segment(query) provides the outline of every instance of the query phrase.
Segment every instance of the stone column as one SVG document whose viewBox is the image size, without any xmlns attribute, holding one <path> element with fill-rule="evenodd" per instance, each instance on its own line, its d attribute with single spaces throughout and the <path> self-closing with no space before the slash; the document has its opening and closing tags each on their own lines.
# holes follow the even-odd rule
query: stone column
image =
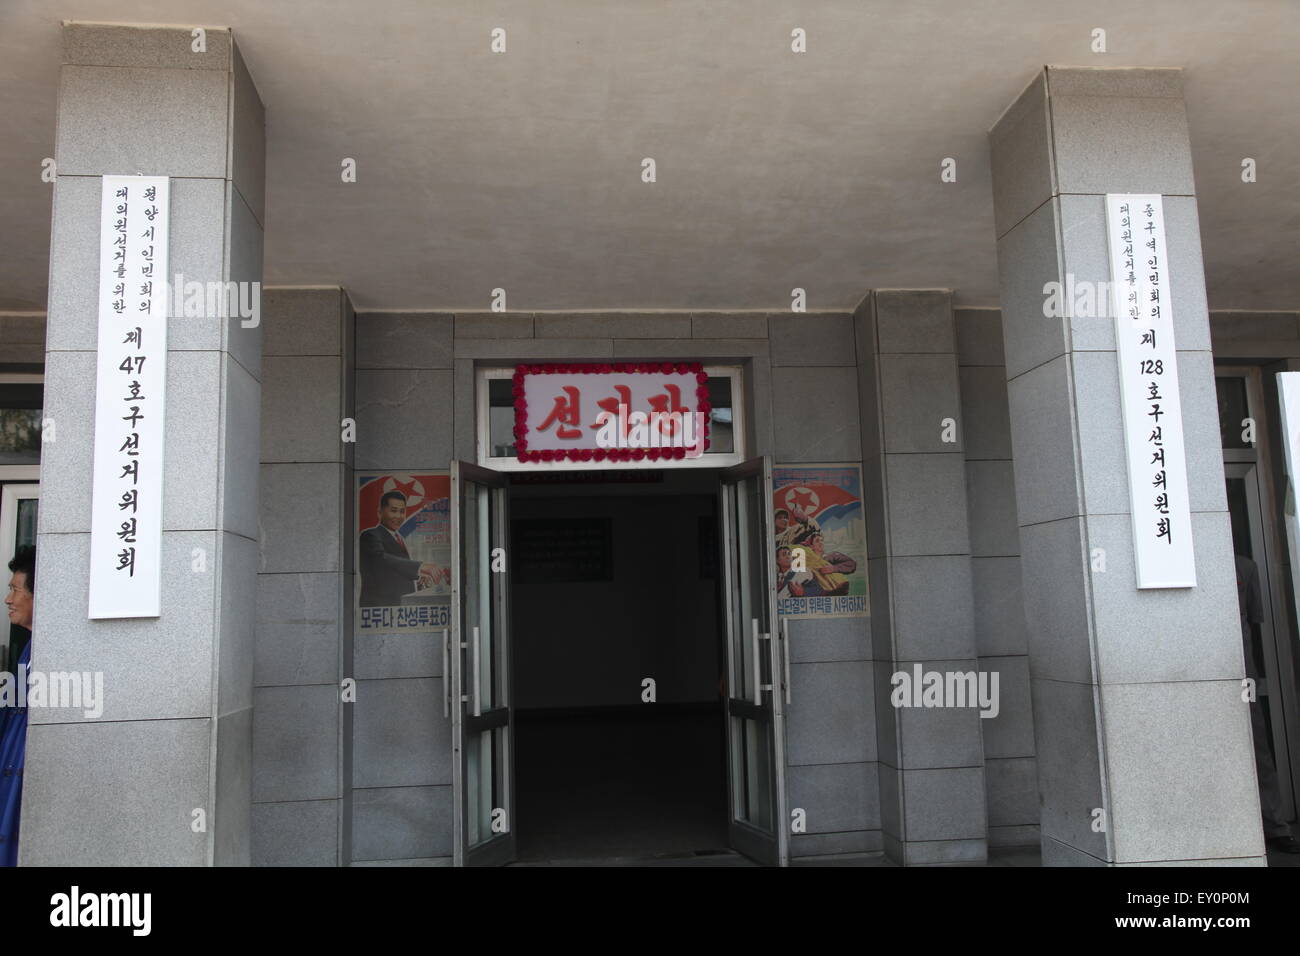
<svg viewBox="0 0 1300 956">
<path fill-rule="evenodd" d="M 1101 864 L 1261 862 L 1263 850 L 1248 711 L 1242 696 L 1243 661 L 1230 526 L 1226 504 L 1194 184 L 1180 70 L 1047 68 L 1035 78 L 990 133 L 1004 337 L 1031 676 L 1044 864 Z M 1045 318 L 1045 285 L 1052 281 L 1076 289 L 1110 279 L 1103 196 L 1114 191 L 1163 194 L 1198 586 L 1188 589 L 1137 590 L 1113 318 L 1109 315 Z"/>
<path fill-rule="evenodd" d="M 1040 837 L 1026 629 L 1022 596 L 1017 516 L 1000 313 L 992 308 L 955 311 L 964 432 L 968 521 L 970 536 L 975 643 L 981 670 L 1000 675 L 998 716 L 981 720 L 988 813 L 989 847 L 1038 846 Z"/>
<path fill-rule="evenodd" d="M 791 858 L 880 851 L 879 783 L 873 707 L 873 664 L 871 660 L 869 618 L 790 619 L 789 623 L 791 703 L 786 708 L 786 784 L 788 808 L 803 810 L 805 831 L 790 834 Z M 774 461 L 779 467 L 818 464 L 859 464 L 862 458 L 854 322 L 849 313 L 785 313 L 774 313 L 768 318 L 771 388 L 753 388 L 754 406 L 769 404 L 775 435 Z"/>
<path fill-rule="evenodd" d="M 956 341 L 949 293 L 942 291 L 878 291 L 855 312 L 864 474 L 881 813 L 884 850 L 892 859 L 905 864 L 983 862 L 988 855 L 981 720 L 975 707 L 893 707 L 891 676 L 900 672 L 976 673 L 978 668 L 971 580 L 971 545 L 967 519 L 966 475 Z"/>
<path fill-rule="evenodd" d="M 30 710 L 20 849 L 23 865 L 236 865 L 249 863 L 254 593 L 258 549 L 257 492 L 262 329 L 221 317 L 169 319 L 164 463 L 161 616 L 155 619 L 87 620 L 98 301 L 100 176 L 110 173 L 172 176 L 170 272 L 198 282 L 261 282 L 264 188 L 264 114 L 256 89 L 228 30 L 207 28 L 205 52 L 194 52 L 190 29 L 69 23 L 64 28 L 64 58 L 59 91 L 44 412 L 56 424 L 56 440 L 44 444 L 32 669 L 103 672 L 103 716 L 85 720 L 80 710 Z"/>
<path fill-rule="evenodd" d="M 440 629 L 408 633 L 362 636 L 355 644 L 353 675 L 358 682 L 353 739 L 356 753 L 351 778 L 353 808 L 352 865 L 371 865 L 402 860 L 405 865 L 449 865 L 453 850 L 452 738 L 450 720 L 442 715 L 443 681 Z M 356 318 L 356 475 L 438 473 L 449 469 L 453 445 L 454 398 L 472 417 L 473 393 L 453 394 L 453 315 L 446 313 L 393 312 L 362 314 Z M 368 526 L 376 520 L 372 514 L 360 516 Z"/>
<path fill-rule="evenodd" d="M 264 534 L 260 550 L 254 678 L 253 825 L 253 865 L 347 865 L 350 853 L 352 726 L 354 704 L 342 702 L 341 681 L 353 676 L 352 635 L 354 521 L 353 442 L 343 441 L 342 419 L 354 417 L 354 313 L 346 292 L 336 288 L 269 290 L 264 296 L 265 339 L 260 521 Z"/>
</svg>

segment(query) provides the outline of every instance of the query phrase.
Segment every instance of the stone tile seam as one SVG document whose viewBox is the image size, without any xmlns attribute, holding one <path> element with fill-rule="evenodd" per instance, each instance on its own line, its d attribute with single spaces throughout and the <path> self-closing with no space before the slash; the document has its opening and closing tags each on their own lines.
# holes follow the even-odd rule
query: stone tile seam
<svg viewBox="0 0 1300 956">
<path fill-rule="evenodd" d="M 446 461 L 440 466 L 436 463 L 427 463 L 416 465 L 371 464 L 366 462 L 357 461 L 351 469 L 354 473 L 359 472 L 365 472 L 388 471 L 396 473 L 413 474 L 425 474 L 430 472 L 447 471 Z M 275 467 L 292 467 L 293 463 L 267 463 Z M 341 462 L 327 462 L 318 464 L 345 465 Z M 345 572 L 340 568 L 338 573 L 357 573 L 355 572 Z"/>
<path fill-rule="evenodd" d="M 1072 358 L 1077 355 L 1111 354 L 1118 356 L 1118 351 L 1113 348 L 1068 348 L 1049 357 L 1038 363 L 1019 372 L 1007 379 L 1008 384 L 1063 357 Z M 1176 355 L 1188 355 L 1206 354 L 1223 357 L 1222 352 L 1224 348 L 1230 349 L 1234 347 L 1272 341 L 1292 347 L 1294 343 L 1283 340 L 1234 340 L 1220 344 L 1220 349 L 1209 348 L 1205 349 L 1183 348 L 1175 348 Z M 1073 334 L 1071 329 L 1066 335 Z"/>
<path fill-rule="evenodd" d="M 954 657 L 949 655 L 934 657 L 918 656 L 873 659 L 870 663 L 884 667 L 891 671 L 897 670 L 903 666 L 918 664 L 930 664 L 945 663 L 975 666 L 979 657 Z M 1001 656 L 1017 656 L 1015 655 L 997 655 Z"/>
<path fill-rule="evenodd" d="M 818 363 L 796 364 L 771 364 L 771 368 L 776 369 L 807 369 L 826 368 L 830 369 L 849 368 L 856 368 L 856 362 L 852 363 Z"/>
<path fill-rule="evenodd" d="M 230 351 L 222 349 L 216 350 L 175 350 L 178 351 L 215 351 L 220 352 L 235 362 L 235 364 L 249 376 L 251 380 L 257 384 L 259 391 L 259 409 L 260 407 L 260 391 L 262 384 L 262 378 L 242 363 L 236 354 Z"/>
<path fill-rule="evenodd" d="M 221 348 L 192 348 L 170 347 L 165 351 L 169 354 L 179 354 L 192 355 L 198 353 L 229 354 L 228 350 Z M 98 349 L 68 348 L 51 347 L 44 350 L 49 353 L 67 354 L 71 353 L 98 354 Z M 271 358 L 292 357 L 321 357 L 319 356 L 290 356 L 272 355 Z M 241 368 L 248 369 L 241 364 Z"/>
<path fill-rule="evenodd" d="M 879 458 L 879 480 L 882 496 L 880 517 L 884 533 L 885 562 L 883 568 L 885 587 L 884 601 L 889 623 L 888 632 L 884 637 L 893 656 L 897 653 L 896 627 L 897 615 L 894 604 L 893 569 L 890 557 L 892 534 L 890 517 L 888 469 L 885 465 L 883 406 L 883 397 L 881 393 L 881 379 L 878 300 L 878 292 L 874 290 L 869 293 L 870 303 L 865 322 L 854 322 L 855 354 L 861 328 L 864 324 L 871 339 L 866 344 L 867 361 L 873 365 L 870 383 L 875 393 L 875 429 L 880 439 Z M 886 775 L 878 773 L 878 805 L 885 804 L 883 788 L 893 785 L 895 792 L 892 803 L 897 808 L 899 831 L 905 831 L 907 812 L 901 773 L 897 774 L 891 785 L 886 779 Z M 886 754 L 902 754 L 902 723 L 895 719 L 892 723 L 893 741 L 884 740 Z M 880 722 L 878 716 L 874 722 L 877 730 L 877 765 L 891 766 L 880 752 L 882 742 L 879 738 Z M 863 467 L 866 468 L 867 450 L 863 449 Z M 863 376 L 860 369 L 858 376 L 860 394 Z M 875 707 L 881 707 L 881 701 L 876 698 Z M 871 449 L 872 457 L 876 455 L 877 449 Z M 859 393 L 859 408 L 863 398 Z"/>
<path fill-rule="evenodd" d="M 258 465 L 337 465 L 346 464 L 345 459 L 292 459 L 288 460 L 262 459 Z"/>
<path fill-rule="evenodd" d="M 953 557 L 975 557 L 969 551 L 958 552 L 922 553 L 900 552 L 892 552 L 880 555 L 876 559 L 886 561 L 897 558 Z M 1007 557 L 1003 555 L 985 555 L 985 557 Z"/>
<path fill-rule="evenodd" d="M 167 715 L 167 716 L 106 719 L 98 719 L 33 721 L 30 726 L 55 726 L 62 727 L 71 726 L 133 724 L 150 722 L 211 721 L 215 722 L 214 718 L 208 715 Z M 229 713 L 238 713 L 245 710 L 251 710 L 251 707 L 243 707 Z"/>
<path fill-rule="evenodd" d="M 231 182 L 230 176 L 181 176 L 169 175 L 170 180 Z M 108 174 L 74 173 L 56 172 L 56 176 L 60 178 L 92 179 L 97 180 Z"/>
<path fill-rule="evenodd" d="M 394 371 L 447 371 L 454 370 L 454 365 L 402 365 L 382 366 L 366 364 L 355 364 L 355 371 L 359 372 L 366 371 L 377 371 L 381 372 Z M 318 356 L 274 356 L 278 357 L 320 357 Z"/>
<path fill-rule="evenodd" d="M 323 798 L 313 798 L 282 800 L 253 800 L 252 804 L 265 806 L 274 805 L 279 805 L 319 803 L 339 803 L 343 798 L 341 797 L 327 797 Z"/>
<path fill-rule="evenodd" d="M 1056 195 L 1053 193 L 1028 212 L 1019 220 L 1013 224 L 1003 233 L 995 236 L 995 242 L 999 243 L 1024 223 L 1041 209 L 1044 204 L 1052 202 Z"/>
<path fill-rule="evenodd" d="M 984 762 L 977 764 L 966 764 L 925 767 L 899 767 L 889 763 L 883 756 L 870 763 L 877 763 L 891 770 L 910 773 L 925 772 L 942 772 L 962 770 L 985 770 Z M 1025 759 L 1023 758 L 1007 758 L 1011 759 Z"/>
<path fill-rule="evenodd" d="M 442 679 L 443 675 L 439 674 L 432 675 L 390 676 L 370 678 L 358 678 L 358 680 L 363 680 L 375 682 L 384 681 Z M 324 684 L 311 686 L 329 686 L 329 681 Z M 444 718 L 443 720 L 449 725 L 449 718 Z M 310 685 L 283 685 L 286 686 L 308 686 Z"/>
<path fill-rule="evenodd" d="M 408 680 L 443 680 L 443 675 L 439 674 L 386 675 L 378 676 L 365 676 L 356 672 L 354 667 L 352 677 L 359 683 L 364 682 L 369 683 L 383 681 Z M 295 685 L 267 685 L 271 686 L 297 686 Z"/>
<path fill-rule="evenodd" d="M 1079 406 L 1075 364 L 1073 360 L 1073 324 L 1062 321 L 1067 360 L 1064 364 L 1065 371 L 1074 482 L 1080 508 L 1085 516 L 1089 513 L 1087 502 L 1087 482 L 1081 479 L 1084 474 L 1078 418 Z M 1098 760 L 1103 809 L 1107 815 L 1114 804 L 1105 743 L 1106 739 L 1100 694 L 1090 694 L 1094 710 L 1095 744 Z M 1091 573 L 1083 575 L 1084 597 L 1090 673 L 1094 677 L 1100 673 L 1095 597 Z M 1055 208 L 1053 227 L 1055 242 L 1056 274 L 1058 278 L 1065 274 L 1063 223 L 1059 200 L 1054 198 Z M 1049 94 L 1047 101 L 1048 136 L 1052 193 L 1058 193 L 1054 115 Z M 1081 568 L 1090 568 L 1091 542 L 1088 525 L 1085 519 L 1079 528 L 1081 552 L 1078 556 Z M 1107 826 L 1104 835 L 1107 855 L 1113 857 L 1115 853 L 1113 828 Z"/>
<path fill-rule="evenodd" d="M 1076 686 L 1089 686 L 1100 689 L 1110 687 L 1157 687 L 1171 685 L 1198 684 L 1226 684 L 1239 688 L 1244 675 L 1227 675 L 1220 677 L 1200 677 L 1177 680 L 1139 681 L 1097 680 L 1085 681 L 1035 674 L 1031 666 L 1029 677 L 1033 681 L 1041 681 Z"/>
<path fill-rule="evenodd" d="M 163 527 L 162 534 L 226 534 L 241 538 L 254 544 L 258 543 L 256 538 L 252 538 L 233 529 L 211 528 L 171 528 Z M 83 530 L 41 530 L 37 533 L 42 536 L 48 535 L 52 536 L 91 535 L 91 530 L 87 528 Z"/>
<path fill-rule="evenodd" d="M 260 230 L 265 234 L 265 224 L 257 215 L 233 177 L 226 177 L 226 181 L 229 182 L 233 193 L 248 211 L 249 215 L 257 225 Z"/>
<path fill-rule="evenodd" d="M 111 63 L 96 63 L 64 60 L 59 63 L 60 68 L 65 67 L 71 67 L 85 69 L 115 69 L 139 71 L 164 72 L 206 73 L 233 73 L 233 65 L 185 66 L 154 66 Z M 203 27 L 210 32 L 220 29 L 215 27 Z"/>
<path fill-rule="evenodd" d="M 881 457 L 916 455 L 938 456 L 939 455 L 956 455 L 964 458 L 965 452 L 961 449 L 950 449 L 942 451 L 890 451 L 887 447 Z M 1014 460 L 1012 459 L 992 459 L 995 460 Z"/>
<path fill-rule="evenodd" d="M 224 624 L 225 606 L 223 601 L 225 577 L 224 570 L 225 545 L 223 534 L 215 534 L 213 565 L 214 584 L 211 600 L 212 639 L 211 646 L 209 699 L 211 712 L 211 724 L 209 730 L 209 770 L 208 803 L 215 817 L 218 797 L 218 732 L 221 724 L 220 699 L 221 656 L 222 644 L 221 637 Z M 228 408 L 226 387 L 219 388 L 218 430 L 218 462 L 224 461 L 225 443 L 225 414 Z M 224 506 L 225 469 L 219 467 L 216 484 L 216 503 L 218 511 L 218 524 L 223 524 Z M 211 828 L 206 842 L 210 866 L 215 850 L 215 828 Z M 249 707 L 239 709 L 249 711 L 250 737 L 253 714 L 250 692 Z M 255 620 L 252 624 L 255 632 Z"/>
<path fill-rule="evenodd" d="M 1034 528 L 1051 524 L 1061 521 L 1067 521 L 1085 519 L 1092 517 L 1127 517 L 1131 515 L 1131 511 L 1098 511 L 1047 518 L 1025 524 L 1017 524 L 1019 529 Z M 1222 509 L 1191 509 L 1189 513 L 1193 515 L 1216 515 L 1228 513 L 1226 507 Z"/>
<path fill-rule="evenodd" d="M 1072 192 L 1055 192 L 1053 197 L 1072 196 L 1099 198 L 1104 198 L 1108 193 Z M 1196 193 L 1159 193 L 1163 197 L 1196 199 Z"/>
<path fill-rule="evenodd" d="M 458 341 L 500 345 L 502 351 L 507 351 L 510 342 L 561 343 L 578 343 L 583 345 L 606 344 L 612 346 L 616 342 L 666 341 L 661 337 L 654 339 L 623 339 L 602 336 L 590 337 L 583 337 L 479 338 L 468 336 L 461 336 Z M 478 361 L 488 363 L 501 363 L 544 364 L 555 360 L 533 357 L 514 359 L 503 357 L 460 354 L 456 346 L 457 337 L 453 336 L 453 358 Z M 577 363 L 596 362 L 597 358 L 581 358 L 573 360 Z M 631 358 L 617 357 L 616 361 L 637 361 Z M 682 338 L 668 340 L 673 341 L 688 342 L 693 339 Z M 710 359 L 717 358 L 709 355 Z"/>
<path fill-rule="evenodd" d="M 1040 838 L 1045 841 L 1049 840 L 1057 845 L 1089 858 L 1104 866 L 1112 866 L 1115 862 L 1111 859 L 1103 859 L 1083 849 L 1064 842 L 1048 835 L 1044 835 Z M 1112 853 L 1108 846 L 1108 854 Z"/>
<path fill-rule="evenodd" d="M 952 356 L 956 357 L 959 353 L 955 350 L 914 351 L 913 349 L 908 351 L 882 351 L 877 354 L 882 358 L 896 356 Z"/>
<path fill-rule="evenodd" d="M 825 664 L 869 663 L 874 662 L 874 658 L 860 657 L 847 657 L 843 658 L 814 658 L 799 660 L 792 660 L 792 665 L 814 664 L 812 665 Z"/>
<path fill-rule="evenodd" d="M 984 771 L 986 765 L 982 762 L 978 764 L 937 765 L 893 767 L 891 769 L 905 773 L 930 772 L 965 771 L 969 770 Z"/>
</svg>

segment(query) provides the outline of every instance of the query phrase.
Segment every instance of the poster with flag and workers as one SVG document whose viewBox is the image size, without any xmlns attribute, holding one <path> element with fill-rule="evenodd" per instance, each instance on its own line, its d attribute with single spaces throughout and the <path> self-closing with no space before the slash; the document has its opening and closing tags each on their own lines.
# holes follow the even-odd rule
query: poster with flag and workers
<svg viewBox="0 0 1300 956">
<path fill-rule="evenodd" d="M 363 474 L 358 476 L 356 561 L 358 601 L 356 635 L 401 633 L 449 627 L 451 589 L 450 476 L 446 474 Z"/>
<path fill-rule="evenodd" d="M 860 467 L 855 465 L 804 465 L 773 468 L 776 585 L 779 615 L 798 618 L 856 617 L 869 615 L 864 515 L 862 505 Z"/>
</svg>

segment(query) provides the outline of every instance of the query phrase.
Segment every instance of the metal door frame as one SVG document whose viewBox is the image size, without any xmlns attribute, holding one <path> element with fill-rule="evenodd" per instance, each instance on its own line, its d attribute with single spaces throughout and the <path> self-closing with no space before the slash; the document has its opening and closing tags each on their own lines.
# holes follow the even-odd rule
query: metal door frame
<svg viewBox="0 0 1300 956">
<path fill-rule="evenodd" d="M 720 540 L 723 563 L 724 629 L 727 667 L 727 692 L 724 707 L 727 746 L 728 830 L 730 844 L 741 853 L 764 862 L 786 867 L 789 861 L 789 841 L 785 762 L 785 704 L 789 702 L 789 657 L 787 633 L 777 614 L 772 503 L 772 462 L 765 455 L 722 470 L 719 477 L 719 517 L 722 529 Z M 739 550 L 732 496 L 739 493 L 739 481 L 759 475 L 761 490 L 763 545 L 759 556 L 766 595 L 768 633 L 754 636 L 757 644 L 767 641 L 770 685 L 755 681 L 760 702 L 742 700 L 732 695 L 739 685 L 733 639 L 741 622 L 735 621 L 735 598 L 739 585 L 734 550 Z M 737 819 L 732 716 L 758 720 L 770 720 L 772 737 L 773 837 Z M 759 666 L 759 655 L 755 654 L 755 665 Z M 763 704 L 763 693 L 770 695 Z"/>
<path fill-rule="evenodd" d="M 1280 679 L 1294 672 L 1283 556 L 1286 545 L 1278 528 L 1280 514 L 1273 488 L 1273 465 L 1267 437 L 1274 435 L 1269 406 L 1265 399 L 1261 365 L 1214 365 L 1215 378 L 1236 378 L 1245 382 L 1248 415 L 1255 421 L 1255 442 L 1252 448 L 1222 448 L 1226 479 L 1232 466 L 1254 466 L 1255 478 L 1253 484 L 1245 474 L 1231 476 L 1247 479 L 1248 507 L 1259 509 L 1251 518 L 1252 547 L 1260 557 L 1260 580 L 1266 621 L 1261 626 L 1265 674 L 1279 679 L 1269 683 L 1271 733 L 1284 809 L 1294 817 L 1300 809 L 1300 710 L 1293 681 Z"/>
<path fill-rule="evenodd" d="M 453 578 L 452 583 L 451 627 L 444 634 L 444 678 L 451 672 L 449 704 L 452 725 L 453 815 L 453 866 L 496 866 L 512 861 L 517 855 L 515 778 L 513 762 L 514 718 L 509 586 L 509 529 L 508 476 L 466 461 L 451 461 L 452 551 Z M 467 579 L 461 521 L 466 480 L 489 489 L 490 552 L 500 546 L 506 556 L 506 571 L 491 588 L 491 612 L 494 631 L 502 635 L 497 653 L 503 688 L 503 706 L 475 716 L 479 687 L 473 687 L 473 696 L 467 693 L 465 669 L 478 667 L 474 634 L 462 635 L 462 591 Z M 466 735 L 504 726 L 501 791 L 505 795 L 506 831 L 472 848 L 466 845 L 469 809 L 466 797 Z"/>
</svg>

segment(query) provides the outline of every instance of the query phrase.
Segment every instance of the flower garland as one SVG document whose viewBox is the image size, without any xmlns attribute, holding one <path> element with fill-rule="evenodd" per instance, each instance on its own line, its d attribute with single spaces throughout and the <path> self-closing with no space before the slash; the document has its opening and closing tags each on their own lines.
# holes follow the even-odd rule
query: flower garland
<svg viewBox="0 0 1300 956">
<path fill-rule="evenodd" d="M 527 405 L 524 395 L 524 376 L 543 374 L 694 374 L 696 379 L 697 411 L 704 414 L 703 450 L 711 446 L 708 437 L 710 405 L 707 386 L 708 377 L 700 362 L 659 363 L 545 364 L 516 364 L 512 382 L 516 423 L 514 429 L 518 461 L 532 463 L 570 460 L 576 462 L 683 460 L 687 450 L 683 447 L 637 448 L 553 449 L 533 450 L 527 449 Z"/>
</svg>

